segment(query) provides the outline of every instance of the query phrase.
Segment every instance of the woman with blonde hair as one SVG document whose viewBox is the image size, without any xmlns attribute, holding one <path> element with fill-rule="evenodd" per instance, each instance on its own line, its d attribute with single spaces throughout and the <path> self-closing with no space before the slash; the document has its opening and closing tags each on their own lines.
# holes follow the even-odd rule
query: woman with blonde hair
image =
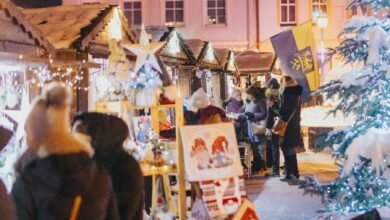
<svg viewBox="0 0 390 220">
<path fill-rule="evenodd" d="M 19 171 L 20 172 L 12 189 L 12 194 L 16 209 L 17 218 L 25 220 L 34 219 L 50 220 L 59 219 L 95 219 L 99 220 L 108 219 L 119 219 L 112 190 L 110 178 L 104 169 L 96 164 L 91 158 L 94 152 L 91 146 L 79 140 L 72 135 L 70 127 L 71 89 L 57 82 L 52 82 L 45 86 L 42 93 L 33 103 L 25 125 L 29 159 Z"/>
</svg>

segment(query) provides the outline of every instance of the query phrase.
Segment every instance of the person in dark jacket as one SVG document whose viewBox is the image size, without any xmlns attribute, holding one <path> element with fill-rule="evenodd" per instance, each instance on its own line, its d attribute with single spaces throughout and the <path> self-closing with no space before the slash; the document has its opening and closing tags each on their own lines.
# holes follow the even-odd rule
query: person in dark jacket
<svg viewBox="0 0 390 220">
<path fill-rule="evenodd" d="M 91 158 L 93 154 L 93 150 L 90 145 L 78 140 L 71 132 L 70 125 L 71 89 L 62 84 L 53 82 L 44 87 L 42 95 L 37 97 L 27 118 L 25 126 L 26 132 L 26 140 L 31 154 L 35 156 L 18 174 L 12 189 L 12 194 L 18 219 L 29 220 L 67 220 L 71 219 L 86 220 L 92 219 L 101 220 L 115 220 L 119 218 L 114 196 L 112 190 L 110 177 L 103 167 L 98 166 Z"/>
<path fill-rule="evenodd" d="M 4 184 L 0 178 L 0 215 L 2 220 L 16 220 L 16 215 L 15 217 L 14 209 L 12 203 L 6 188 Z M 0 127 L 0 151 L 7 145 L 13 134 L 12 131 L 9 130 L 1 126 Z"/>
<path fill-rule="evenodd" d="M 267 143 L 267 152 L 270 151 L 272 156 L 272 172 L 266 175 L 269 177 L 280 177 L 279 165 L 280 167 L 280 151 L 279 136 L 271 132 L 271 130 L 275 123 L 275 119 L 279 116 L 279 103 L 280 105 L 279 94 L 280 85 L 277 80 L 278 79 L 272 78 L 267 83 L 266 95 L 267 99 L 267 121 L 266 125 L 267 131 L 266 129 Z"/>
<path fill-rule="evenodd" d="M 248 123 L 248 135 L 250 139 L 254 157 L 252 171 L 257 172 L 264 168 L 265 170 L 265 165 L 264 161 L 265 157 L 263 157 L 263 151 L 265 151 L 265 143 L 266 141 L 265 134 L 256 134 L 253 132 L 252 123 L 255 122 L 255 123 L 266 119 L 267 115 L 265 96 L 265 91 L 262 89 L 255 86 L 252 86 L 247 89 L 246 94 L 247 92 L 247 98 L 249 102 L 246 106 L 245 113 L 240 114 L 239 117 L 240 120 L 247 119 Z"/>
<path fill-rule="evenodd" d="M 300 99 L 302 92 L 302 87 L 296 83 L 296 82 L 292 77 L 288 76 L 283 76 L 281 80 L 282 90 L 281 97 L 280 110 L 279 115 L 281 120 L 288 122 L 285 134 L 283 138 L 281 146 L 284 154 L 285 159 L 286 177 L 280 180 L 288 182 L 291 185 L 295 185 L 299 184 L 299 175 L 297 158 L 296 151 L 299 145 L 300 131 L 301 130 L 300 123 L 301 112 L 300 107 Z"/>
<path fill-rule="evenodd" d="M 129 131 L 125 122 L 118 117 L 101 113 L 89 112 L 91 113 L 81 113 L 74 118 L 73 125 L 73 130 L 89 136 L 91 139 L 92 146 L 95 150 L 94 159 L 98 164 L 103 166 L 109 173 L 111 177 L 114 191 L 121 220 L 138 220 L 143 218 L 144 202 L 144 188 L 142 171 L 137 161 L 123 149 L 124 142 L 129 135 Z"/>
</svg>

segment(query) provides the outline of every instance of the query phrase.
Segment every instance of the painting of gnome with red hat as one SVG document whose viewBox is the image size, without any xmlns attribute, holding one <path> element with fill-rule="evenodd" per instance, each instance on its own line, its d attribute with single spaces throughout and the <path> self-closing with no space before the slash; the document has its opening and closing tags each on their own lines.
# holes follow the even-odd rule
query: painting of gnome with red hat
<svg viewBox="0 0 390 220">
<path fill-rule="evenodd" d="M 219 123 L 217 124 L 185 126 L 181 126 L 180 130 L 183 147 L 183 152 L 184 160 L 188 181 L 203 181 L 230 178 L 243 175 L 243 170 L 241 165 L 237 142 L 234 127 L 232 123 Z"/>
<path fill-rule="evenodd" d="M 228 148 L 228 142 L 225 136 L 218 136 L 213 143 L 212 147 L 213 163 L 214 167 L 217 168 L 221 168 L 229 166 L 233 164 L 233 159 L 227 156 Z"/>
<path fill-rule="evenodd" d="M 209 152 L 206 146 L 205 141 L 201 138 L 196 138 L 194 141 L 194 145 L 192 146 L 191 157 L 196 159 L 196 160 L 198 164 L 198 169 L 203 170 L 212 168 L 212 162 L 213 162 L 209 154 Z"/>
</svg>

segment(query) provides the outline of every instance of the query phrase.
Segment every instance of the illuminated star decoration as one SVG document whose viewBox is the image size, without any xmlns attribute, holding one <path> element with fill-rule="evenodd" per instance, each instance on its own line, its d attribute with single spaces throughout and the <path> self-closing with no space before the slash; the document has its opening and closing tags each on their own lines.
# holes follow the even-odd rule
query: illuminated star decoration
<svg viewBox="0 0 390 220">
<path fill-rule="evenodd" d="M 148 63 L 155 69 L 160 73 L 162 72 L 161 68 L 157 60 L 155 53 L 161 49 L 165 44 L 165 42 L 159 42 L 151 43 L 149 42 L 149 38 L 150 38 L 145 29 L 144 25 L 142 25 L 141 30 L 140 40 L 140 44 L 123 44 L 124 47 L 129 50 L 137 56 L 134 72 L 137 74 L 144 65 L 146 63 Z"/>
<path fill-rule="evenodd" d="M 25 132 L 24 127 L 26 119 L 30 109 L 29 98 L 27 91 L 24 90 L 22 94 L 21 105 L 20 110 L 5 110 L 4 113 L 17 122 L 18 126 L 17 125 L 16 136 L 16 141 L 19 142 L 24 136 Z"/>
</svg>

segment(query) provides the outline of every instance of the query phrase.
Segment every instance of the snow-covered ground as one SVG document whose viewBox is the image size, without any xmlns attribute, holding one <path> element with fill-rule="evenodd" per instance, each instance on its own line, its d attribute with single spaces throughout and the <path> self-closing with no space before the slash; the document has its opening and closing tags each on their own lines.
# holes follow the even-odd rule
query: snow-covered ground
<svg viewBox="0 0 390 220">
<path fill-rule="evenodd" d="M 301 119 L 302 117 L 301 125 L 304 127 L 344 127 L 350 125 L 354 122 L 354 120 L 352 116 L 348 117 L 344 117 L 341 113 L 337 113 L 334 117 L 332 114 L 328 116 L 327 115 L 328 112 L 333 109 L 333 107 L 315 106 L 314 107 L 310 107 L 304 108 L 302 110 Z"/>
<path fill-rule="evenodd" d="M 296 186 L 290 186 L 286 183 L 282 182 L 277 178 L 254 177 L 246 181 L 247 189 L 250 198 L 253 202 L 257 212 L 262 220 L 301 220 L 316 219 L 317 216 L 316 211 L 322 208 L 321 198 L 318 196 L 303 195 L 303 189 L 300 189 Z M 328 153 L 319 153 L 307 152 L 299 155 L 298 159 L 300 162 L 300 172 L 302 176 L 311 175 L 316 175 L 320 181 L 328 181 L 334 179 L 337 175 L 337 168 L 334 164 L 334 161 Z M 383 208 L 379 210 L 383 220 L 390 220 L 390 208 Z M 346 217 L 345 219 L 350 219 L 350 217 Z"/>
</svg>

